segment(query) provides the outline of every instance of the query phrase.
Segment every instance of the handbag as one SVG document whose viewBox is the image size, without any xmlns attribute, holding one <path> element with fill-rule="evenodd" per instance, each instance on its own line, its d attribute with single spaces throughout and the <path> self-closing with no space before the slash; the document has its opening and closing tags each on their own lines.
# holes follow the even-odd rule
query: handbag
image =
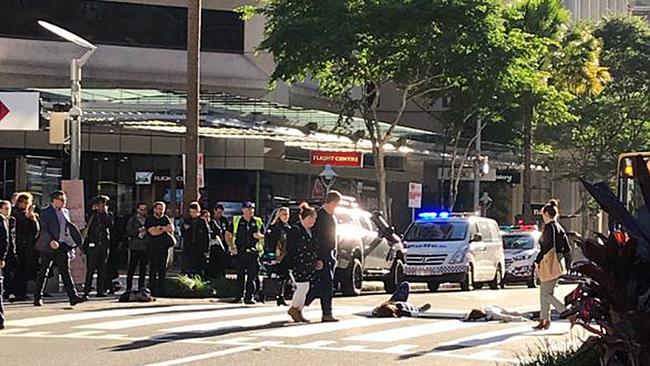
<svg viewBox="0 0 650 366">
<path fill-rule="evenodd" d="M 562 263 L 557 255 L 555 239 L 555 234 L 553 237 L 553 247 L 545 254 L 540 263 L 539 268 L 539 278 L 541 282 L 546 282 L 555 280 L 560 277 L 564 273 L 564 269 Z"/>
</svg>

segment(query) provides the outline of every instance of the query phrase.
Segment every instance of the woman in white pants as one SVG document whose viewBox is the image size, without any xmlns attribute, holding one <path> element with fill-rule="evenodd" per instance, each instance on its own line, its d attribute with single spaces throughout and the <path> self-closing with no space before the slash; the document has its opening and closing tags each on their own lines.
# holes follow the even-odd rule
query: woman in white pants
<svg viewBox="0 0 650 366">
<path fill-rule="evenodd" d="M 303 203 L 300 207 L 301 210 L 299 215 L 300 221 L 291 228 L 287 234 L 287 245 L 288 257 L 294 280 L 296 283 L 296 290 L 294 294 L 292 304 L 288 312 L 291 318 L 296 322 L 310 322 L 302 315 L 302 310 L 305 306 L 306 297 L 310 287 L 310 281 L 317 269 L 317 256 L 315 244 L 311 229 L 315 224 L 317 216 L 317 211 L 306 203 Z"/>
</svg>

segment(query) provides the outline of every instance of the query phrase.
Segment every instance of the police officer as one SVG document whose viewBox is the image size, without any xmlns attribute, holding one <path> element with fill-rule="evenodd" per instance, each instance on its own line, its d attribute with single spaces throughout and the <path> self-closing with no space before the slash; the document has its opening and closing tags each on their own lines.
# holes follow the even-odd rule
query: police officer
<svg viewBox="0 0 650 366">
<path fill-rule="evenodd" d="M 201 208 L 199 202 L 191 202 L 188 209 L 189 218 L 185 220 L 182 230 L 183 242 L 183 251 L 187 274 L 194 275 L 199 275 L 203 276 L 206 265 L 206 257 L 209 249 L 210 237 L 210 231 L 207 220 L 201 216 Z"/>
<path fill-rule="evenodd" d="M 97 271 L 97 282 L 96 280 L 97 297 L 105 297 L 107 288 L 109 281 L 107 277 L 107 270 L 110 245 L 110 235 L 113 224 L 113 220 L 112 215 L 108 213 L 108 206 L 109 197 L 101 195 L 94 199 L 93 212 L 89 220 L 88 231 L 87 237 L 84 241 L 83 250 L 87 257 L 87 268 L 84 291 L 85 295 L 88 296 L 91 290 L 93 276 Z"/>
<path fill-rule="evenodd" d="M 247 201 L 242 204 L 242 216 L 234 216 L 233 220 L 226 233 L 226 239 L 231 256 L 234 256 L 236 265 L 239 296 L 235 302 L 240 302 L 243 297 L 245 304 L 255 304 L 253 297 L 257 291 L 258 273 L 260 268 L 259 257 L 264 248 L 264 226 L 261 218 L 254 216 L 255 207 L 254 203 Z"/>
</svg>

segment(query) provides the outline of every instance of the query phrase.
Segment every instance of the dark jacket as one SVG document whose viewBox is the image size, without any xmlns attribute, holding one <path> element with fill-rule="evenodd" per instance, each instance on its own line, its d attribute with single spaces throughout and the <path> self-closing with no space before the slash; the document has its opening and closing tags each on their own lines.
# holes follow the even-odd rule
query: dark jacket
<svg viewBox="0 0 650 366">
<path fill-rule="evenodd" d="M 57 215 L 56 210 L 53 206 L 48 206 L 41 211 L 39 220 L 41 231 L 36 243 L 36 250 L 46 253 L 51 253 L 55 251 L 48 245 L 52 240 L 59 241 L 60 228 Z M 66 243 L 69 248 L 75 247 L 82 244 L 83 241 L 82 236 L 79 230 L 70 220 L 67 209 L 62 209 L 63 213 L 66 219 L 66 225 L 72 239 L 73 243 Z"/>
<path fill-rule="evenodd" d="M 7 220 L 5 225 L 5 219 L 0 216 L 0 260 L 5 261 L 9 257 L 13 255 L 15 256 L 15 247 L 13 242 L 11 233 L 13 220 L 10 216 Z"/>
<path fill-rule="evenodd" d="M 332 260 L 332 251 L 337 248 L 336 223 L 334 217 L 327 212 L 324 207 L 318 210 L 318 218 L 312 230 L 316 239 L 318 250 L 318 259 L 326 261 Z"/>
<path fill-rule="evenodd" d="M 291 229 L 291 225 L 279 221 L 274 224 L 269 226 L 265 234 L 265 251 L 272 253 L 280 253 L 281 258 L 275 258 L 279 261 L 282 261 L 286 251 L 287 234 Z"/>
<path fill-rule="evenodd" d="M 113 219 L 110 213 L 94 211 L 88 221 L 89 225 L 84 247 L 86 247 L 89 243 L 93 243 L 99 246 L 104 246 L 108 247 L 110 244 L 111 236 L 111 232 L 113 225 Z"/>
<path fill-rule="evenodd" d="M 133 251 L 146 251 L 148 243 L 148 235 L 145 230 L 144 236 L 140 237 L 140 229 L 145 227 L 146 218 L 145 217 L 141 223 L 138 219 L 138 215 L 136 214 L 129 218 L 126 229 L 126 233 L 129 239 L 129 249 Z"/>
<path fill-rule="evenodd" d="M 33 249 L 34 246 L 39 233 L 40 227 L 37 214 L 35 212 L 31 218 L 27 217 L 25 210 L 21 208 L 14 207 L 11 214 L 15 221 L 15 242 L 16 246 L 26 246 Z"/>
<path fill-rule="evenodd" d="M 545 225 L 540 240 L 540 246 L 541 250 L 535 261 L 537 264 L 541 263 L 544 256 L 555 246 L 557 254 L 559 255 L 570 252 L 570 250 L 566 233 L 563 227 L 555 221 L 552 221 Z"/>
<path fill-rule="evenodd" d="M 210 229 L 207 220 L 199 216 L 198 218 L 188 219 L 184 224 L 182 228 L 183 244 L 184 250 L 187 250 L 197 252 L 206 252 L 209 250 L 210 236 Z M 184 225 L 189 225 L 189 228 L 188 228 Z"/>
<path fill-rule="evenodd" d="M 287 232 L 287 247 L 288 253 L 287 257 L 289 261 L 296 282 L 306 282 L 310 281 L 316 271 L 317 249 L 314 236 L 309 234 L 299 221 Z"/>
</svg>

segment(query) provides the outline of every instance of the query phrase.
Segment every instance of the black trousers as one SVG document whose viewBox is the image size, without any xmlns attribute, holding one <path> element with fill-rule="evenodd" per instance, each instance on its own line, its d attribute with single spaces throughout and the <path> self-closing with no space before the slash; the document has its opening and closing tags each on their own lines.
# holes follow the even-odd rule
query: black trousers
<svg viewBox="0 0 650 366">
<path fill-rule="evenodd" d="M 27 287 L 28 281 L 32 278 L 35 271 L 35 262 L 34 243 L 18 243 L 16 247 L 17 265 L 15 273 L 15 286 L 13 291 L 15 296 L 20 297 L 25 297 L 27 294 Z"/>
<path fill-rule="evenodd" d="M 87 269 L 84 290 L 85 294 L 89 294 L 92 287 L 92 280 L 95 273 L 97 273 L 96 289 L 98 294 L 105 294 L 108 282 L 107 273 L 107 266 L 109 254 L 109 246 L 106 244 L 101 244 L 91 248 L 87 248 L 86 259 L 87 257 Z"/>
<path fill-rule="evenodd" d="M 3 275 L 3 270 L 4 269 L 0 268 L 0 325 L 4 325 L 5 318 L 4 313 L 3 300 L 4 288 L 3 284 L 4 280 Z"/>
<path fill-rule="evenodd" d="M 334 272 L 336 265 L 336 261 L 333 256 L 324 261 L 324 269 L 315 272 L 314 276 L 310 282 L 310 290 L 307 296 L 306 305 L 309 306 L 316 298 L 320 298 L 322 313 L 323 316 L 332 316 L 332 300 L 334 293 L 333 289 L 334 287 Z"/>
<path fill-rule="evenodd" d="M 5 266 L 3 270 L 4 282 L 4 288 L 3 297 L 8 298 L 12 294 L 18 296 L 16 289 L 17 288 L 16 275 L 19 266 L 17 258 L 12 252 L 6 256 L 5 261 Z"/>
<path fill-rule="evenodd" d="M 150 263 L 149 286 L 153 295 L 160 296 L 164 294 L 164 284 L 166 276 L 166 269 L 168 253 L 168 248 L 159 245 L 153 244 L 150 247 L 149 257 Z"/>
<path fill-rule="evenodd" d="M 148 255 L 146 251 L 141 251 L 129 250 L 129 263 L 127 275 L 126 287 L 126 291 L 132 291 L 133 279 L 136 270 L 139 266 L 138 285 L 138 289 L 141 289 L 145 287 L 146 272 L 147 268 L 148 259 Z"/>
<path fill-rule="evenodd" d="M 68 252 L 72 249 L 64 244 L 62 244 L 59 248 L 53 252 L 40 252 L 41 262 L 36 281 L 35 300 L 41 299 L 42 297 L 47 278 L 49 274 L 52 264 L 55 263 L 62 278 L 66 292 L 71 301 L 78 296 L 71 275 L 69 267 L 69 259 Z"/>
<path fill-rule="evenodd" d="M 193 275 L 198 275 L 203 276 L 205 271 L 207 262 L 205 252 L 189 249 L 184 251 L 185 269 L 188 274 Z"/>
<path fill-rule="evenodd" d="M 239 297 L 247 300 L 251 300 L 255 294 L 258 288 L 259 279 L 258 275 L 260 267 L 259 261 L 257 253 L 246 253 L 236 255 L 237 279 Z"/>
</svg>

